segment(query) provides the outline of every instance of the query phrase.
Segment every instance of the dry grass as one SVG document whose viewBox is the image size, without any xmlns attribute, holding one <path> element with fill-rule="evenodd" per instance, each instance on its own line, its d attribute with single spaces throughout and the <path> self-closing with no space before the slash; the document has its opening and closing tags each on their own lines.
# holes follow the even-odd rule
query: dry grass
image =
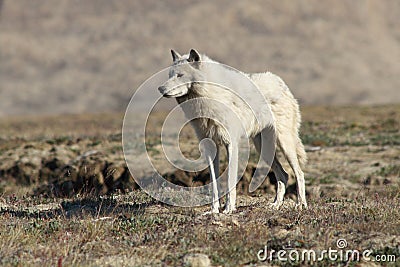
<svg viewBox="0 0 400 267">
<path fill-rule="evenodd" d="M 258 263 L 257 252 L 266 245 L 272 249 L 280 249 L 291 242 L 291 246 L 300 249 L 325 249 L 335 246 L 337 238 L 346 238 L 350 249 L 373 249 L 376 254 L 384 252 L 400 256 L 398 249 L 400 221 L 399 191 L 385 196 L 371 196 L 352 199 L 320 199 L 310 200 L 310 210 L 297 212 L 289 201 L 281 211 L 274 211 L 266 206 L 270 200 L 264 197 L 240 197 L 238 211 L 235 215 L 200 216 L 208 208 L 178 208 L 165 206 L 152 200 L 141 192 L 136 192 L 119 198 L 77 198 L 57 201 L 45 206 L 49 200 L 36 198 L 20 199 L 5 198 L 2 205 L 0 231 L 1 264 L 24 265 L 28 263 L 35 265 L 55 265 L 60 260 L 65 265 L 126 265 L 135 266 L 164 264 L 170 266 L 182 265 L 182 257 L 189 253 L 198 252 L 209 255 L 214 265 L 233 266 Z M 333 264 L 325 261 L 326 265 Z"/>
<path fill-rule="evenodd" d="M 343 107 L 339 108 L 303 107 L 304 126 L 301 134 L 308 148 L 318 145 L 322 150 L 308 153 L 309 162 L 305 170 L 310 208 L 304 211 L 296 211 L 290 192 L 282 210 L 274 211 L 268 207 L 273 195 L 257 193 L 253 196 L 239 196 L 239 211 L 232 215 L 200 216 L 209 207 L 189 208 L 170 207 L 156 201 L 140 191 L 98 197 L 88 194 L 76 195 L 70 198 L 53 198 L 31 195 L 32 190 L 16 183 L 8 186 L 0 199 L 0 264 L 15 266 L 31 265 L 94 266 L 181 266 L 185 255 L 198 252 L 208 255 L 214 266 L 254 266 L 262 264 L 257 260 L 257 252 L 266 245 L 275 250 L 290 246 L 299 249 L 321 249 L 335 248 L 338 238 L 346 238 L 349 249 L 373 249 L 373 255 L 385 254 L 400 257 L 400 225 L 399 132 L 398 128 L 400 105 L 379 107 Z M 5 160 L 4 155 L 33 147 L 44 150 L 65 145 L 67 139 L 81 138 L 80 149 L 103 149 L 104 155 L 111 158 L 121 153 L 119 140 L 121 114 L 101 114 L 60 117 L 34 118 L 8 118 L 0 122 L 1 149 L 0 156 Z M 283 263 L 275 260 L 273 264 L 282 265 L 301 266 L 305 264 L 317 266 L 351 266 L 355 263 L 326 261 L 315 263 Z M 156 132 L 163 115 L 156 115 L 150 127 L 154 136 L 154 150 L 157 151 Z M 197 145 L 189 142 L 190 128 L 183 135 L 183 141 L 189 150 Z M 293 192 L 293 180 L 288 191 Z M 22 131 L 29 128 L 30 133 Z"/>
</svg>

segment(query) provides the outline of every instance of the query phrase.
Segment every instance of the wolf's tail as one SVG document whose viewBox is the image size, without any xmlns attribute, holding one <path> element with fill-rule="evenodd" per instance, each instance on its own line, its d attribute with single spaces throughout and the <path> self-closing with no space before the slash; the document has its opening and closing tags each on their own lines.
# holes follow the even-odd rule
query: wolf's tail
<svg viewBox="0 0 400 267">
<path fill-rule="evenodd" d="M 296 151 L 297 155 L 300 165 L 302 168 L 306 165 L 307 161 L 307 155 L 303 144 L 300 138 L 297 135 L 297 142 Z"/>
<path fill-rule="evenodd" d="M 301 168 L 304 168 L 307 162 L 307 155 L 303 144 L 301 139 L 300 138 L 300 134 L 299 134 L 301 126 L 301 120 L 302 120 L 300 111 L 299 106 L 297 100 L 295 100 L 295 104 L 296 108 L 295 114 L 296 120 L 295 118 L 296 124 L 296 133 L 295 139 L 297 144 L 296 147 L 296 152 L 299 163 Z"/>
</svg>

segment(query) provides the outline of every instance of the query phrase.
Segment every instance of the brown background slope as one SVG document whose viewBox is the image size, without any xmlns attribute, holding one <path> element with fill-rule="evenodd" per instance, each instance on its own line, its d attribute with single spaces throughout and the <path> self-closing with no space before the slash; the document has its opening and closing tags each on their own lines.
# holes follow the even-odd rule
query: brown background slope
<svg viewBox="0 0 400 267">
<path fill-rule="evenodd" d="M 400 101 L 400 80 L 397 76 L 400 72 L 400 1 L 394 1 L 250 1 L 115 1 L 25 0 L 14 1 L 4 0 L 0 17 L 0 115 L 43 113 L 73 113 L 115 110 L 122 111 L 136 88 L 148 77 L 170 63 L 169 49 L 174 48 L 181 52 L 187 52 L 192 47 L 242 71 L 253 72 L 269 70 L 282 76 L 303 104 L 379 104 Z"/>
</svg>

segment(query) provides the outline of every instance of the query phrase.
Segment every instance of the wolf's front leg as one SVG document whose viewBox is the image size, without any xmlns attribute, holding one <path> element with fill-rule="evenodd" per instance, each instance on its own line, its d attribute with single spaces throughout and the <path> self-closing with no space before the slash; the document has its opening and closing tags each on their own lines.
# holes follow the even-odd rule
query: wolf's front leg
<svg viewBox="0 0 400 267">
<path fill-rule="evenodd" d="M 225 214 L 228 214 L 236 210 L 236 186 L 237 182 L 238 162 L 238 142 L 236 143 L 237 142 L 229 144 L 226 146 L 228 158 L 228 189 L 227 198 L 224 211 Z"/>
<path fill-rule="evenodd" d="M 216 154 L 214 160 L 211 155 L 210 150 L 206 149 L 205 153 L 206 153 L 207 162 L 209 165 L 210 175 L 212 186 L 212 199 L 211 212 L 206 212 L 206 214 L 213 213 L 219 213 L 219 206 L 220 208 L 218 189 L 217 180 L 219 176 L 219 149 L 217 145 L 216 150 Z"/>
</svg>

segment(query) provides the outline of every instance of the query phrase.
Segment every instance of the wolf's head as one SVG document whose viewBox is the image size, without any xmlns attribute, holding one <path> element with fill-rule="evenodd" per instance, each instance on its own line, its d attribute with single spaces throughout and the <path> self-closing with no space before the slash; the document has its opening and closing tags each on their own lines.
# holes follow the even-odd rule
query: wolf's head
<svg viewBox="0 0 400 267">
<path fill-rule="evenodd" d="M 171 51 L 173 62 L 169 72 L 169 79 L 162 85 L 158 89 L 164 97 L 172 98 L 176 98 L 184 96 L 188 94 L 192 90 L 197 81 L 204 81 L 204 76 L 201 70 L 201 57 L 199 53 L 195 50 L 191 49 L 188 55 L 181 56 L 181 55 L 173 50 Z"/>
</svg>

